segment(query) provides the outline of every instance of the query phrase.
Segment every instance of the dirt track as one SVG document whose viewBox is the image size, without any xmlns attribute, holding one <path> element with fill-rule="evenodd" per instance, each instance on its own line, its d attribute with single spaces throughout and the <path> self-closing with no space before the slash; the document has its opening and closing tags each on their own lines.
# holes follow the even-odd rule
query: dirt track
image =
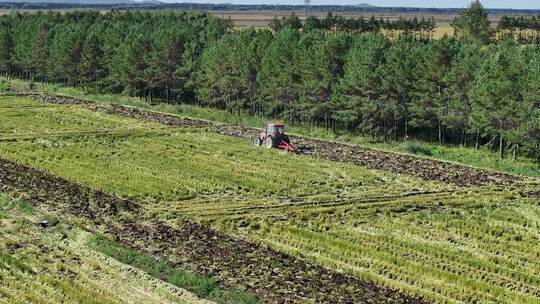
<svg viewBox="0 0 540 304">
<path fill-rule="evenodd" d="M 427 180 L 441 181 L 461 186 L 484 186 L 488 185 L 505 186 L 516 184 L 527 180 L 528 178 L 469 167 L 452 163 L 365 148 L 359 146 L 294 136 L 290 136 L 292 141 L 299 149 L 299 154 L 310 155 L 328 160 L 352 163 L 374 169 L 387 170 L 397 174 L 411 175 Z M 61 104 L 88 104 L 93 110 L 104 111 L 114 114 L 162 123 L 169 126 L 184 127 L 193 127 L 204 128 L 211 132 L 231 136 L 251 139 L 258 133 L 258 129 L 232 125 L 221 124 L 162 113 L 154 112 L 121 105 L 105 106 L 97 106 L 87 101 L 69 97 L 37 94 L 29 96 L 38 101 Z"/>
<path fill-rule="evenodd" d="M 186 219 L 180 219 L 174 228 L 158 220 L 147 217 L 139 205 L 65 180 L 19 164 L 0 158 L 0 191 L 28 199 L 34 206 L 63 215 L 68 215 L 89 220 L 94 224 L 95 228 L 102 229 L 118 238 L 120 242 L 146 251 L 154 256 L 164 258 L 200 273 L 210 275 L 219 279 L 224 286 L 245 288 L 254 294 L 264 303 L 290 303 L 305 302 L 328 303 L 425 303 L 399 292 L 382 288 L 354 277 L 346 275 L 318 266 L 254 243 L 237 239 Z"/>
</svg>

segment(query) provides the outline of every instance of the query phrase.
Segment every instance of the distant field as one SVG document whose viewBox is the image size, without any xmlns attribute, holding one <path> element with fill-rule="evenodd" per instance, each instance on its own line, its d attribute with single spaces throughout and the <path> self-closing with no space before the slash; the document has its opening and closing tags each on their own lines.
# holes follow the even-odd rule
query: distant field
<svg viewBox="0 0 540 304">
<path fill-rule="evenodd" d="M 276 16 L 280 18 L 292 14 L 293 11 L 248 11 L 244 12 L 230 11 L 213 11 L 212 14 L 224 18 L 229 18 L 234 22 L 235 26 L 241 28 L 253 26 L 258 27 L 264 27 L 268 25 L 272 19 Z M 416 17 L 421 18 L 435 18 L 437 26 L 434 37 L 437 38 L 441 37 L 445 34 L 452 35 L 453 33 L 450 23 L 457 15 L 428 14 L 422 13 L 415 14 L 411 13 L 399 13 L 397 12 L 392 14 L 387 13 L 383 14 L 361 13 L 335 13 L 347 18 L 364 16 L 364 17 L 368 18 L 374 15 L 378 18 L 381 17 L 385 19 L 412 18 Z M 317 16 L 321 18 L 326 16 L 327 12 L 320 12 L 314 11 L 309 13 L 309 15 Z M 498 16 L 494 15 L 490 16 L 490 20 L 496 25 L 502 16 Z M 294 11 L 300 18 L 305 19 L 305 11 Z"/>
</svg>

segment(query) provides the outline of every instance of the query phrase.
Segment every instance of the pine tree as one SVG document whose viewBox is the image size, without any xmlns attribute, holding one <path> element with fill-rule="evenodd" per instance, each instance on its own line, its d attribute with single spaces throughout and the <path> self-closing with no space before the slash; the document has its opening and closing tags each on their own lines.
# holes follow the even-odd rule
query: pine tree
<svg viewBox="0 0 540 304">
<path fill-rule="evenodd" d="M 298 16 L 293 12 L 292 14 L 285 18 L 284 17 L 283 23 L 283 27 L 288 27 L 295 30 L 298 30 L 302 28 L 302 23 Z"/>
<path fill-rule="evenodd" d="M 199 78 L 201 85 L 198 91 L 198 98 L 211 106 L 229 110 L 242 108 L 244 102 L 246 102 L 247 78 L 243 73 L 241 63 L 245 54 L 243 50 L 238 34 L 231 34 L 223 37 L 218 41 L 207 48 L 203 54 L 202 65 L 202 72 Z"/>
<path fill-rule="evenodd" d="M 258 74 L 262 68 L 262 62 L 266 51 L 269 47 L 274 37 L 270 31 L 264 30 L 257 30 L 252 29 L 242 32 L 241 38 L 248 47 L 247 52 L 247 56 L 241 60 L 246 63 L 245 70 L 249 87 L 248 97 L 250 101 L 249 109 L 252 114 L 260 114 L 262 109 L 261 89 L 257 79 Z"/>
<path fill-rule="evenodd" d="M 454 39 L 445 36 L 442 39 L 432 42 L 426 50 L 424 62 L 419 67 L 421 76 L 418 82 L 411 106 L 412 125 L 416 127 L 424 127 L 431 130 L 437 127 L 438 133 L 438 139 L 441 143 L 445 142 L 446 134 L 447 118 L 450 114 L 449 104 L 452 97 L 449 93 L 448 88 L 452 85 L 447 80 L 446 76 L 451 68 L 455 56 L 457 52 L 457 45 Z"/>
<path fill-rule="evenodd" d="M 331 30 L 335 27 L 336 19 L 332 12 L 328 12 L 326 16 L 321 20 L 321 24 L 322 28 L 327 30 Z"/>
<path fill-rule="evenodd" d="M 490 41 L 493 33 L 488 16 L 479 0 L 474 0 L 469 7 L 463 10 L 458 17 L 455 18 L 451 24 L 457 37 L 482 44 L 488 44 Z"/>
<path fill-rule="evenodd" d="M 11 30 L 11 26 L 9 22 L 5 20 L 1 20 L 0 23 L 0 71 L 9 78 L 11 75 L 13 63 L 12 58 L 14 50 L 13 39 Z"/>
<path fill-rule="evenodd" d="M 299 87 L 299 99 L 298 103 L 297 114 L 302 120 L 319 121 L 326 119 L 328 125 L 328 101 L 330 96 L 332 84 L 332 76 L 330 73 L 330 66 L 329 57 L 327 54 L 326 39 L 323 33 L 312 33 L 301 36 L 298 58 L 298 68 L 301 72 L 301 84 Z"/>
<path fill-rule="evenodd" d="M 389 41 L 381 34 L 367 33 L 355 40 L 350 50 L 346 56 L 343 77 L 336 86 L 332 99 L 335 105 L 335 111 L 332 117 L 342 124 L 350 128 L 356 125 L 360 121 L 362 121 L 364 129 L 374 135 L 384 134 L 387 139 L 389 132 L 389 118 L 382 106 L 385 102 L 386 98 L 385 94 L 382 90 L 382 77 L 381 70 L 385 60 L 385 55 L 390 45 Z"/>
<path fill-rule="evenodd" d="M 304 23 L 303 27 L 303 31 L 308 32 L 320 29 L 321 27 L 321 22 L 319 18 L 315 16 L 309 16 Z"/>
<path fill-rule="evenodd" d="M 57 30 L 51 42 L 50 53 L 50 62 L 51 66 L 50 73 L 53 80 L 73 85 L 79 85 L 81 78 L 79 72 L 79 65 L 81 58 L 82 47 L 84 36 L 82 27 L 76 24 L 71 25 L 61 25 L 57 26 Z"/>
<path fill-rule="evenodd" d="M 81 53 L 81 60 L 79 68 L 83 86 L 97 88 L 100 93 L 103 89 L 103 79 L 107 76 L 108 72 L 106 64 L 104 61 L 104 52 L 102 48 L 102 43 L 95 32 L 90 32 L 87 36 L 84 42 Z"/>
<path fill-rule="evenodd" d="M 298 67 L 299 57 L 298 59 L 299 50 L 300 32 L 289 28 L 286 28 L 277 33 L 274 40 L 267 50 L 263 59 L 261 70 L 257 78 L 259 84 L 266 101 L 269 105 L 270 115 L 274 116 L 280 113 L 292 120 L 296 117 L 295 107 L 299 96 L 299 89 L 301 82 L 301 72 Z"/>
<path fill-rule="evenodd" d="M 183 30 L 174 27 L 166 30 L 161 30 L 156 33 L 152 50 L 148 57 L 148 67 L 146 71 L 149 84 L 149 90 L 151 90 L 151 96 L 159 95 L 164 98 L 169 102 L 174 99 L 183 94 L 189 68 L 185 66 L 185 62 L 187 35 Z"/>
<path fill-rule="evenodd" d="M 392 124 L 395 136 L 397 139 L 401 130 L 406 139 L 409 135 L 410 111 L 411 103 L 416 91 L 416 87 L 420 72 L 421 56 L 427 48 L 409 35 L 403 35 L 386 51 L 385 62 L 381 69 L 382 77 L 382 81 L 381 86 L 386 96 L 381 107 L 386 117 L 393 116 L 393 120 Z"/>
<path fill-rule="evenodd" d="M 500 157 L 503 158 L 505 153 L 505 147 L 508 140 L 515 140 L 516 132 L 523 123 L 527 108 L 523 99 L 524 69 L 523 57 L 518 47 L 515 46 L 512 41 L 506 40 L 499 46 L 493 49 L 492 53 L 479 70 L 476 79 L 475 85 L 473 88 L 473 106 L 472 119 L 477 126 L 482 126 L 485 135 L 496 135 L 499 139 L 499 149 Z"/>
<path fill-rule="evenodd" d="M 30 76 L 31 62 L 31 53 L 32 47 L 33 37 L 35 33 L 34 28 L 29 20 L 21 20 L 21 21 L 13 25 L 12 29 L 13 45 L 13 53 L 11 57 L 12 63 L 14 67 L 17 71 L 17 77 L 27 80 Z"/>
<path fill-rule="evenodd" d="M 471 89 L 474 84 L 476 72 L 479 68 L 483 61 L 482 50 L 475 45 L 467 42 L 458 40 L 458 49 L 450 68 L 444 76 L 445 81 L 448 85 L 445 89 L 448 100 L 448 112 L 444 119 L 445 126 L 455 131 L 461 137 L 459 142 L 463 145 L 467 145 L 467 133 L 471 127 L 475 133 L 477 148 L 480 143 L 480 135 L 478 128 L 474 128 L 470 122 L 471 106 Z"/>
<path fill-rule="evenodd" d="M 32 66 L 33 73 L 32 77 L 42 82 L 47 78 L 49 65 L 49 34 L 47 29 L 41 28 L 36 34 L 33 40 L 32 44 L 32 48 L 30 61 Z"/>
<path fill-rule="evenodd" d="M 527 64 L 524 93 L 524 105 L 526 108 L 526 114 L 524 118 L 524 123 L 522 127 L 522 139 L 517 141 L 530 147 L 539 162 L 540 162 L 540 48 L 537 47 L 535 51 L 530 53 L 531 59 Z"/>
<path fill-rule="evenodd" d="M 115 66 L 115 74 L 118 82 L 124 85 L 127 93 L 131 95 L 146 99 L 149 97 L 149 81 L 147 77 L 148 61 L 148 56 L 152 51 L 151 46 L 152 44 L 150 39 L 147 35 L 134 33 L 132 37 L 127 39 L 119 48 Z"/>
<path fill-rule="evenodd" d="M 218 41 L 208 47 L 203 54 L 201 69 L 198 80 L 201 85 L 198 90 L 198 98 L 206 104 L 231 111 L 235 111 L 248 108 L 252 113 L 258 112 L 257 97 L 259 90 L 256 78 L 261 65 L 263 51 L 268 47 L 272 38 L 271 32 L 265 31 L 257 31 L 253 29 L 249 29 L 234 33 L 227 34 Z"/>
</svg>

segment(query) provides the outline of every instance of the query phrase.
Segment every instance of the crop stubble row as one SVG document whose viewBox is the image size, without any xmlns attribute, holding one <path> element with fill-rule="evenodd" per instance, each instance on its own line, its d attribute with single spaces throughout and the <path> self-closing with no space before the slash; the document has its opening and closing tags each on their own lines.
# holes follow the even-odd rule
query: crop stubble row
<svg viewBox="0 0 540 304">
<path fill-rule="evenodd" d="M 168 259 L 196 272 L 211 275 L 219 279 L 225 286 L 245 288 L 256 295 L 263 303 L 290 303 L 308 300 L 327 303 L 422 303 L 424 302 L 393 290 L 382 288 L 368 282 L 324 268 L 276 251 L 261 245 L 238 239 L 186 219 L 182 219 L 173 227 L 157 220 L 145 217 L 144 210 L 136 203 L 118 198 L 62 179 L 8 160 L 0 159 L 0 192 L 7 192 L 26 199 L 36 206 L 43 207 L 60 214 L 67 214 L 93 221 L 109 233 L 116 236 L 120 242 L 148 251 L 152 255 Z"/>
</svg>

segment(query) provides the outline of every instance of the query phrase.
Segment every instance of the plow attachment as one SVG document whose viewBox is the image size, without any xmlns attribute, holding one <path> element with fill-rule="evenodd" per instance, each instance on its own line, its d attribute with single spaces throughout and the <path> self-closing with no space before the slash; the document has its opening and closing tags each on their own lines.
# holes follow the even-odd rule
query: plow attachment
<svg viewBox="0 0 540 304">
<path fill-rule="evenodd" d="M 282 140 L 281 141 L 278 146 L 278 148 L 285 150 L 288 152 L 292 152 L 296 151 L 295 147 L 294 147 L 288 143 Z"/>
</svg>

